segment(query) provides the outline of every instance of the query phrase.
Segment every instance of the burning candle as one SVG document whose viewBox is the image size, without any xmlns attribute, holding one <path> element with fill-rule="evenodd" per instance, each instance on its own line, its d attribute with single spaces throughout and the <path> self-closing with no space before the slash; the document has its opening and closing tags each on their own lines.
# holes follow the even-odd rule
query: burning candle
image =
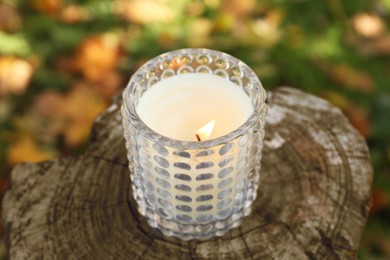
<svg viewBox="0 0 390 260">
<path fill-rule="evenodd" d="M 203 136 L 202 141 L 219 137 L 227 134 L 240 127 L 248 118 L 253 111 L 253 109 L 250 98 L 237 85 L 226 79 L 210 74 L 191 73 L 174 76 L 157 83 L 145 93 L 139 101 L 137 108 L 138 115 L 150 128 L 160 134 L 173 139 L 188 141 L 197 141 L 196 134 L 200 128 L 213 120 L 215 125 L 211 126 L 210 136 L 205 137 L 201 130 L 198 135 Z"/>
<path fill-rule="evenodd" d="M 133 196 L 138 204 L 139 211 L 146 219 L 150 226 L 155 227 L 168 236 L 176 236 L 183 239 L 203 239 L 215 236 L 220 236 L 240 224 L 241 218 L 249 213 L 258 186 L 264 122 L 267 109 L 265 102 L 265 92 L 253 71 L 240 61 L 229 55 L 219 52 L 203 49 L 185 49 L 164 54 L 149 61 L 134 74 L 123 94 L 124 102 L 122 107 L 123 123 L 132 181 Z"/>
<path fill-rule="evenodd" d="M 173 139 L 188 141 L 204 141 L 225 135 L 240 127 L 246 121 L 253 110 L 250 98 L 236 85 L 230 81 L 212 74 L 191 73 L 174 76 L 157 83 L 146 92 L 139 101 L 137 108 L 138 114 L 145 124 L 158 133 Z M 191 171 L 175 167 L 170 168 L 169 174 L 178 178 L 172 178 L 171 184 L 175 187 L 188 187 L 194 197 L 202 195 L 207 195 L 211 198 L 206 205 L 210 208 L 209 214 L 217 214 L 218 194 L 221 190 L 217 188 L 220 181 L 217 177 L 220 170 L 218 156 L 208 156 L 207 164 L 214 165 L 201 169 L 198 165 L 202 162 L 195 156 L 184 160 L 172 153 L 168 158 L 169 162 L 179 161 L 193 167 Z M 203 203 L 190 203 L 184 204 L 181 200 L 173 206 L 173 211 L 177 211 L 177 214 L 184 213 L 194 219 L 200 214 L 195 210 Z M 216 177 L 202 182 L 205 187 L 211 187 L 200 194 L 197 182 L 191 183 L 182 179 L 195 180 L 200 174 L 208 174 Z M 178 188 L 171 192 L 172 197 L 188 196 L 188 191 Z M 158 171 L 162 171 L 159 161 L 152 161 L 152 168 Z M 208 150 L 209 153 L 218 154 L 219 146 Z M 187 205 L 193 209 L 189 212 L 182 211 Z M 232 151 L 231 157 L 235 157 L 237 151 Z M 179 205 L 179 209 L 174 208 Z"/>
</svg>

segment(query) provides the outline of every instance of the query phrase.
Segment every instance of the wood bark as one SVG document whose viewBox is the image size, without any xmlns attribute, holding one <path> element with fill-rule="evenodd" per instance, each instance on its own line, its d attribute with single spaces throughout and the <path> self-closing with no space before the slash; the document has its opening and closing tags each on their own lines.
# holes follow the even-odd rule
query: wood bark
<svg viewBox="0 0 390 260">
<path fill-rule="evenodd" d="M 93 127 L 90 146 L 83 155 L 57 159 L 40 163 L 24 163 L 16 166 L 12 173 L 12 187 L 7 193 L 3 202 L 3 221 L 7 233 L 6 242 L 11 259 L 356 259 L 360 239 L 368 216 L 373 172 L 366 143 L 339 110 L 324 100 L 291 88 L 280 88 L 269 94 L 269 107 L 264 144 L 260 185 L 252 213 L 244 219 L 242 225 L 222 237 L 204 241 L 182 241 L 176 238 L 166 237 L 148 226 L 138 212 L 134 201 L 131 197 L 130 182 L 119 109 L 121 101 L 119 96 L 109 108 L 98 117 Z"/>
</svg>

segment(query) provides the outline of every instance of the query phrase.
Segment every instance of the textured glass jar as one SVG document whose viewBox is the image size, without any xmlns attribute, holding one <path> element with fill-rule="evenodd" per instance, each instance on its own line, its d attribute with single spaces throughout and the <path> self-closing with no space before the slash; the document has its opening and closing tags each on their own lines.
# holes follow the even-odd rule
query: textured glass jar
<svg viewBox="0 0 390 260">
<path fill-rule="evenodd" d="M 178 237 L 182 239 L 205 239 L 215 236 L 220 236 L 240 224 L 242 217 L 249 214 L 259 186 L 261 153 L 263 144 L 265 116 L 267 111 L 265 102 L 266 94 L 258 78 L 248 66 L 239 60 L 225 53 L 206 49 L 183 49 L 163 54 L 147 62 L 133 75 L 123 94 L 122 115 L 133 195 L 137 203 L 140 214 L 145 216 L 149 225 L 158 229 L 165 235 Z M 226 135 L 202 142 L 176 140 L 163 136 L 149 128 L 138 115 L 136 109 L 141 96 L 158 82 L 181 73 L 209 73 L 228 79 L 242 89 L 251 100 L 254 111 L 242 126 Z"/>
</svg>

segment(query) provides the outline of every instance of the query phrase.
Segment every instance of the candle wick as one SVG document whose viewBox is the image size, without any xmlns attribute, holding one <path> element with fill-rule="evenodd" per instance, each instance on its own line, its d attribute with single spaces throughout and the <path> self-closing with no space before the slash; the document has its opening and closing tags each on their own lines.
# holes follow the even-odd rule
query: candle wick
<svg viewBox="0 0 390 260">
<path fill-rule="evenodd" d="M 201 139 L 199 135 L 200 134 L 196 134 L 196 137 L 198 141 L 201 141 Z"/>
</svg>

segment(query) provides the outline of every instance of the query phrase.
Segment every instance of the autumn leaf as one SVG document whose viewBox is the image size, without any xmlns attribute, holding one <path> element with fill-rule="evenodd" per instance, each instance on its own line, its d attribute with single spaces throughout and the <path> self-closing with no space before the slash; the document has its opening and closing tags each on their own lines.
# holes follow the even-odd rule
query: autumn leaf
<svg viewBox="0 0 390 260">
<path fill-rule="evenodd" d="M 63 129 L 63 134 L 67 145 L 73 147 L 81 144 L 88 136 L 92 127 L 93 122 L 98 114 L 104 110 L 107 105 L 93 88 L 81 84 L 74 87 L 71 91 L 65 98 L 63 105 L 61 114 L 66 118 L 66 123 Z"/>
<path fill-rule="evenodd" d="M 62 5 L 62 0 L 29 0 L 29 1 L 31 5 L 35 10 L 45 14 L 52 15 L 56 14 L 61 9 Z"/>
<path fill-rule="evenodd" d="M 374 189 L 372 193 L 372 205 L 370 209 L 370 214 L 374 214 L 377 213 L 382 210 L 388 206 L 390 201 L 389 198 L 388 194 L 384 191 L 379 189 Z"/>
<path fill-rule="evenodd" d="M 158 41 L 159 45 L 167 49 L 173 48 L 172 47 L 175 43 L 177 41 L 177 37 L 174 33 L 167 31 L 163 31 L 158 37 Z"/>
<path fill-rule="evenodd" d="M 365 13 L 361 13 L 355 16 L 354 16 L 352 20 L 352 24 L 356 32 L 361 35 L 368 38 L 372 37 L 376 37 L 380 35 L 384 32 L 385 27 L 384 23 L 381 18 L 377 15 L 375 14 Z"/>
<path fill-rule="evenodd" d="M 228 14 L 236 18 L 241 18 L 246 17 L 255 10 L 255 4 L 256 6 L 255 0 L 228 0 L 223 2 L 222 8 L 223 12 Z"/>
<path fill-rule="evenodd" d="M 9 93 L 20 94 L 24 92 L 27 87 L 34 70 L 31 64 L 25 60 L 18 58 L 10 56 L 0 56 L 0 96 Z"/>
<path fill-rule="evenodd" d="M 176 17 L 175 13 L 171 7 L 167 5 L 166 1 L 156 0 L 134 0 L 124 1 L 118 0 L 114 2 L 114 9 L 116 13 L 127 21 L 141 24 L 145 24 L 153 22 L 164 23 L 168 23 L 173 21 Z"/>
<path fill-rule="evenodd" d="M 371 92 L 375 87 L 374 83 L 371 77 L 368 73 L 358 70 L 354 69 L 346 64 L 343 64 L 335 66 L 331 69 L 331 75 L 333 80 L 339 84 L 344 86 L 347 88 L 357 90 L 364 92 Z"/>
<path fill-rule="evenodd" d="M 118 93 L 119 89 L 124 88 L 125 86 L 125 80 L 123 76 L 123 75 L 116 71 L 112 71 L 105 74 L 105 77 L 95 84 L 93 86 L 97 91 L 102 98 L 107 101 L 111 101 L 112 97 L 116 94 Z"/>
<path fill-rule="evenodd" d="M 90 81 L 98 81 L 104 78 L 106 74 L 112 71 L 117 65 L 119 60 L 120 54 L 120 50 L 119 41 L 116 35 L 112 33 L 107 33 L 101 35 L 93 36 L 85 39 L 80 45 L 77 51 L 75 59 L 75 69 L 81 71 L 85 78 Z"/>
<path fill-rule="evenodd" d="M 349 106 L 350 108 L 351 104 L 349 100 L 343 95 L 335 91 L 327 91 L 323 93 L 322 96 L 329 101 L 329 102 L 343 110 L 346 110 Z"/>
<path fill-rule="evenodd" d="M 65 100 L 64 95 L 60 93 L 55 91 L 50 91 L 50 90 L 42 93 L 35 98 L 34 105 L 35 110 L 41 115 L 47 117 L 52 116 L 52 117 L 61 115 L 61 111 L 64 105 Z"/>
<path fill-rule="evenodd" d="M 390 53 L 390 34 L 386 34 L 388 35 L 385 35 L 361 44 L 358 46 L 361 53 L 365 55 L 371 55 L 369 56 L 376 55 L 389 55 Z"/>
<path fill-rule="evenodd" d="M 7 4 L 0 4 L 0 30 L 7 31 L 15 31 L 19 29 L 20 28 L 22 24 L 22 20 L 20 15 L 18 11 L 14 6 Z"/>
<path fill-rule="evenodd" d="M 208 19 L 202 19 L 198 18 L 200 19 L 194 19 L 189 25 L 187 40 L 189 47 L 194 47 L 192 48 L 208 46 L 210 43 L 210 37 L 209 37 L 212 31 L 213 27 L 213 26 L 212 22 Z"/>
<path fill-rule="evenodd" d="M 7 153 L 7 160 L 10 165 L 15 165 L 18 163 L 26 161 L 33 162 L 37 162 L 45 160 L 52 158 L 56 155 L 55 152 L 47 150 L 40 148 L 36 142 L 32 138 L 28 136 L 21 136 L 13 143 L 9 147 Z"/>
<path fill-rule="evenodd" d="M 84 142 L 87 138 L 90 132 L 94 120 L 99 113 L 104 110 L 110 100 L 107 97 L 107 103 L 102 97 L 102 93 L 99 93 L 99 90 L 111 98 L 119 84 L 115 74 L 108 78 L 106 83 L 101 82 L 100 88 L 98 89 L 83 82 L 75 83 L 70 92 L 65 94 L 53 91 L 44 92 L 37 97 L 34 102 L 34 109 L 40 116 L 41 120 L 32 119 L 32 122 L 39 122 L 46 125 L 46 135 L 49 139 L 46 138 L 48 142 L 61 134 L 64 138 L 67 146 L 74 147 Z M 19 119 L 16 124 L 18 131 L 31 133 L 35 136 L 40 136 L 43 134 L 40 128 L 32 124 L 29 119 L 34 118 L 31 114 L 30 116 Z M 114 84 L 113 87 L 109 87 L 109 84 Z M 22 130 L 25 126 L 29 129 Z"/>
<path fill-rule="evenodd" d="M 214 22 L 214 27 L 213 29 L 218 32 L 223 32 L 230 31 L 233 27 L 235 24 L 235 20 L 233 16 L 226 14 L 221 14 L 219 15 L 218 15 Z"/>
<path fill-rule="evenodd" d="M 351 105 L 343 110 L 353 126 L 366 138 L 370 136 L 372 130 L 371 128 L 371 124 L 370 120 L 366 111 L 355 105 Z"/>
<path fill-rule="evenodd" d="M 205 10 L 205 6 L 200 2 L 190 2 L 188 3 L 187 3 L 184 9 L 184 13 L 189 16 L 197 16 L 201 15 L 204 11 Z"/>
<path fill-rule="evenodd" d="M 78 5 L 68 5 L 61 10 L 60 19 L 62 21 L 69 24 L 79 22 L 84 21 L 88 16 L 87 10 L 86 10 L 82 7 Z"/>
<path fill-rule="evenodd" d="M 366 138 L 370 136 L 372 130 L 371 127 L 371 122 L 369 118 L 368 113 L 348 99 L 343 95 L 337 92 L 333 91 L 327 91 L 322 94 L 322 96 L 334 105 L 340 108 L 349 120 L 352 125 Z"/>
<path fill-rule="evenodd" d="M 273 46 L 277 42 L 278 42 L 280 38 L 280 34 L 279 27 L 283 17 L 282 11 L 278 9 L 273 9 L 268 11 L 266 16 L 263 18 L 254 20 L 251 24 L 251 28 L 256 36 L 261 38 L 261 45 L 266 46 Z M 256 41 L 260 41 L 257 38 Z"/>
<path fill-rule="evenodd" d="M 327 91 L 322 94 L 322 96 L 334 105 L 340 108 L 349 120 L 352 125 L 366 138 L 370 136 L 372 130 L 371 127 L 371 122 L 367 112 L 358 106 L 348 99 L 343 95 L 337 92 L 333 91 Z"/>
</svg>

